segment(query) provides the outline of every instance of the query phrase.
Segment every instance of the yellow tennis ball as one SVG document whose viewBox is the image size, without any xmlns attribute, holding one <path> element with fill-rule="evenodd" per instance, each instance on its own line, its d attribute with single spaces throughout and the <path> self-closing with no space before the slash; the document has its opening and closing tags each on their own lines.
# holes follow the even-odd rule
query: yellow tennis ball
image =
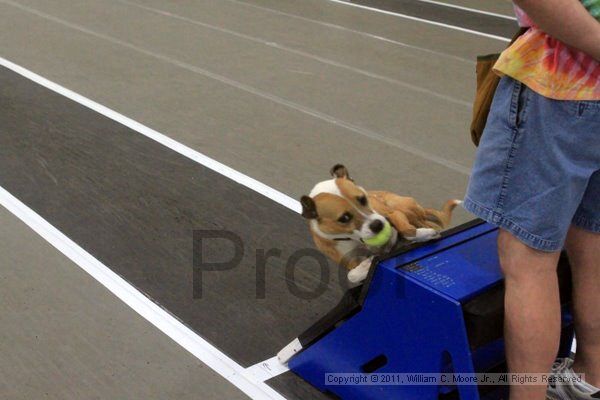
<svg viewBox="0 0 600 400">
<path fill-rule="evenodd" d="M 380 247 L 386 245 L 389 241 L 392 235 L 392 228 L 389 222 L 387 220 L 384 224 L 384 228 L 376 235 L 371 238 L 367 239 L 363 239 L 363 242 L 367 245 L 373 247 Z"/>
</svg>

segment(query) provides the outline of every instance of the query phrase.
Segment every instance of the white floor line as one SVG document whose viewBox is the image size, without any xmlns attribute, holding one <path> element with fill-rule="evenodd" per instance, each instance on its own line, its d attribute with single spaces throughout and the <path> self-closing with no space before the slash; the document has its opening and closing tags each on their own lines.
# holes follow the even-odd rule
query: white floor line
<svg viewBox="0 0 600 400">
<path fill-rule="evenodd" d="M 0 65 L 5 67 L 30 80 L 78 103 L 123 125 L 206 167 L 296 212 L 301 213 L 301 207 L 298 201 L 232 168 L 227 166 L 160 133 L 113 110 L 53 82 L 10 61 L 0 57 Z"/>
<path fill-rule="evenodd" d="M 264 382 L 270 379 L 289 371 L 289 366 L 281 364 L 276 355 L 269 359 L 258 363 L 246 369 L 247 374 L 251 375 L 256 381 L 260 382 Z"/>
<path fill-rule="evenodd" d="M 436 51 L 418 46 L 395 40 L 385 37 L 353 29 L 343 26 L 309 18 L 293 14 L 270 8 L 265 7 L 239 0 L 226 0 L 226 1 L 247 7 L 257 9 L 269 13 L 286 17 L 288 18 L 310 23 L 346 32 L 387 43 L 406 48 L 442 57 L 451 59 L 465 63 L 473 64 L 474 60 Z"/>
<path fill-rule="evenodd" d="M 470 107 L 471 104 L 454 98 L 448 95 L 443 95 L 434 91 L 406 82 L 386 76 L 358 68 L 323 57 L 299 50 L 274 42 L 252 36 L 228 29 L 209 24 L 154 7 L 150 7 L 127 0 L 113 0 L 123 4 L 138 8 L 156 14 L 181 21 L 191 24 L 246 40 L 302 57 L 314 60 L 318 62 L 371 78 L 379 80 L 405 88 L 437 97 L 445 100 L 454 99 L 455 103 Z"/>
<path fill-rule="evenodd" d="M 256 377 L 252 370 L 247 370 L 199 336 L 181 322 L 128 283 L 122 278 L 83 249 L 36 213 L 0 186 L 0 204 L 22 221 L 54 247 L 85 271 L 136 312 L 201 361 L 253 399 L 262 400 L 285 400 L 285 398 Z"/>
<path fill-rule="evenodd" d="M 421 2 L 433 4 L 446 7 L 458 9 L 464 11 L 481 14 L 510 20 L 517 21 L 516 17 L 508 15 L 487 11 L 458 5 L 449 3 L 432 0 L 415 0 Z"/>
<path fill-rule="evenodd" d="M 362 9 L 374 12 L 388 15 L 423 23 L 463 32 L 506 42 L 510 42 L 511 39 L 504 37 L 473 30 L 457 26 L 434 21 L 399 13 L 376 8 L 341 0 L 326 0 L 328 1 L 339 4 Z"/>
<path fill-rule="evenodd" d="M 470 169 L 458 163 L 427 152 L 396 139 L 387 137 L 377 132 L 344 121 L 319 111 L 280 97 L 234 80 L 196 66 L 167 57 L 139 47 L 132 44 L 110 36 L 104 35 L 37 10 L 8 0 L 0 0 L 0 2 L 14 7 L 37 16 L 57 23 L 70 28 L 138 52 L 189 71 L 220 82 L 227 85 L 313 117 L 368 138 L 385 143 L 402 151 L 427 160 L 467 176 L 470 176 Z M 289 197 L 261 183 L 255 181 L 255 186 L 264 191 L 270 191 L 280 204 L 287 204 Z M 166 142 L 170 143 L 177 148 L 185 148 L 185 153 L 189 155 L 189 148 L 161 134 L 161 143 Z M 299 202 L 294 200 L 294 210 L 299 212 L 300 208 Z M 145 127 L 148 131 L 153 133 L 150 137 L 154 138 L 157 132 Z M 95 103 L 103 109 L 115 114 L 115 112 Z M 142 127 L 142 125 L 125 117 L 120 116 Z M 244 181 L 253 179 L 246 176 Z M 211 159 L 211 164 L 219 162 Z M 229 174 L 235 175 L 231 170 Z"/>
</svg>

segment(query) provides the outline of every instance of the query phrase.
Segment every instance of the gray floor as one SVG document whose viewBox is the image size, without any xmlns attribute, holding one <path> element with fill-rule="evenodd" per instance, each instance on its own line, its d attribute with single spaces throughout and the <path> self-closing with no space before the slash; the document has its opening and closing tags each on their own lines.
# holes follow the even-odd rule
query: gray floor
<svg viewBox="0 0 600 400">
<path fill-rule="evenodd" d="M 359 183 L 370 189 L 385 189 L 416 197 L 422 204 L 436 206 L 448 198 L 462 198 L 475 152 L 467 133 L 474 87 L 474 56 L 501 50 L 507 43 L 467 33 L 319 0 L 184 0 L 176 2 L 153 0 L 70 1 L 66 0 L 0 0 L 0 55 L 157 130 L 295 198 L 309 191 L 314 182 L 327 178 L 327 171 L 336 161 L 345 163 Z M 159 398 L 216 398 L 233 399 L 244 396 L 159 333 L 0 208 L 0 284 L 3 290 L 0 305 L 0 397 L 5 398 Z M 452 0 L 454 4 L 510 15 L 509 1 Z M 458 211 L 455 223 L 471 218 Z"/>
<path fill-rule="evenodd" d="M 243 399 L 247 397 L 133 311 L 1 206 L 0 209 L 0 313 L 0 398 L 7 400 L 35 399 Z"/>
<path fill-rule="evenodd" d="M 472 8 L 489 12 L 492 12 L 511 17 L 514 17 L 513 6 L 512 1 L 508 0 L 483 1 L 479 0 L 454 0 L 450 1 L 442 0 L 442 2 L 449 3 L 460 6 Z"/>
<path fill-rule="evenodd" d="M 198 22 L 193 23 L 117 1 L 101 3 L 93 1 L 73 3 L 67 0 L 21 1 L 21 9 L 0 1 L 0 8 L 6 20 L 1 26 L 0 42 L 5 57 L 164 133 L 295 198 L 307 192 L 316 181 L 326 177 L 327 170 L 334 162 L 344 162 L 365 187 L 391 190 L 417 197 L 424 204 L 435 205 L 450 197 L 462 197 L 475 150 L 468 138 L 469 105 L 474 89 L 474 64 L 448 56 L 472 59 L 477 54 L 501 49 L 501 42 L 447 29 L 368 12 L 323 1 L 284 2 L 286 12 L 383 35 L 442 55 L 405 47 L 227 1 L 181 2 L 171 5 L 156 1 L 139 2 Z M 196 24 L 202 23 L 256 37 L 275 46 L 248 40 Z M 280 49 L 285 46 L 297 53 Z"/>
</svg>

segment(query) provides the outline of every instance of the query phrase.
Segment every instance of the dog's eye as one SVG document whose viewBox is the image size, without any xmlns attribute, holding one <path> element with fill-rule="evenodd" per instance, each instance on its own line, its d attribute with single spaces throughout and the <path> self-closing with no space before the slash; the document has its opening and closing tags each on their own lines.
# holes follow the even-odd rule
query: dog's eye
<svg viewBox="0 0 600 400">
<path fill-rule="evenodd" d="M 353 217 L 350 213 L 347 212 L 338 218 L 338 222 L 343 223 L 347 223 L 351 221 Z"/>
<path fill-rule="evenodd" d="M 359 196 L 358 198 L 357 196 L 357 200 L 362 206 L 366 206 L 368 201 L 366 196 Z"/>
</svg>

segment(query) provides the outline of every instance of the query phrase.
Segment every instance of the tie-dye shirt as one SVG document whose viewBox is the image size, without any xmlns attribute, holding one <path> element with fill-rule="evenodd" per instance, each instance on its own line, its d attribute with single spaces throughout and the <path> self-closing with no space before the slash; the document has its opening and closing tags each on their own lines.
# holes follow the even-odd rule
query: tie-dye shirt
<svg viewBox="0 0 600 400">
<path fill-rule="evenodd" d="M 526 84 L 529 88 L 546 97 L 561 100 L 600 100 L 600 63 L 587 54 L 572 48 L 551 37 L 540 30 L 521 9 L 515 7 L 516 14 L 520 26 L 531 28 L 506 50 L 501 55 L 494 68 L 497 73 L 507 75 Z M 582 4 L 600 23 L 600 0 L 582 0 Z"/>
</svg>

